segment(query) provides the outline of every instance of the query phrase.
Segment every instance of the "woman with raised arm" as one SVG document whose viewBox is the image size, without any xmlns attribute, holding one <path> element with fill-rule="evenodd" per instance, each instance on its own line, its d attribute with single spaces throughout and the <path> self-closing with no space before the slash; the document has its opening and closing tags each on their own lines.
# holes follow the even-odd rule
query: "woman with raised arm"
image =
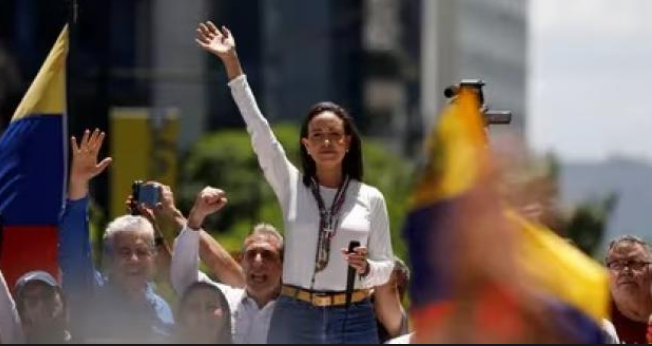
<svg viewBox="0 0 652 346">
<path fill-rule="evenodd" d="M 363 183 L 363 159 L 361 138 L 352 119 L 342 107 L 330 102 L 319 103 L 311 108 L 302 126 L 300 139 L 302 172 L 291 163 L 258 106 L 239 61 L 234 37 L 226 27 L 219 29 L 210 22 L 199 25 L 197 42 L 203 49 L 217 56 L 223 63 L 227 72 L 232 95 L 245 122 L 260 164 L 281 205 L 284 215 L 286 242 L 282 295 L 277 303 L 270 329 L 269 343 L 378 343 L 374 311 L 369 299 L 372 289 L 388 282 L 394 266 L 387 210 L 383 195 L 376 189 Z M 356 270 L 354 291 L 350 295 L 350 305 L 347 305 L 347 275 L 349 266 Z M 353 251 L 349 253 L 348 248 L 353 245 Z"/>
</svg>

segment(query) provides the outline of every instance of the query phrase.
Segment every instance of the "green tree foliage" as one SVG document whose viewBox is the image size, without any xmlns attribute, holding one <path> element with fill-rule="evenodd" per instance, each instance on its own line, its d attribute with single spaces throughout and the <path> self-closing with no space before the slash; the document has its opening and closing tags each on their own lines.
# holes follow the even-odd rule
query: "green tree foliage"
<svg viewBox="0 0 652 346">
<path fill-rule="evenodd" d="M 601 199 L 585 202 L 579 205 L 574 211 L 565 221 L 564 227 L 564 231 L 568 237 L 574 241 L 578 247 L 586 253 L 595 256 L 599 253 L 606 231 L 609 219 L 615 209 L 617 202 L 617 195 L 612 195 Z"/>
<path fill-rule="evenodd" d="M 547 175 L 544 179 L 548 186 L 550 186 L 548 199 L 555 201 L 555 212 L 553 216 L 553 227 L 563 235 L 569 239 L 580 249 L 587 254 L 595 257 L 601 253 L 601 248 L 607 229 L 609 220 L 616 208 L 618 203 L 618 196 L 613 194 L 591 200 L 584 201 L 565 211 L 559 210 L 559 181 L 561 178 L 561 165 L 558 159 L 553 155 L 548 155 L 545 159 L 548 169 Z"/>
</svg>

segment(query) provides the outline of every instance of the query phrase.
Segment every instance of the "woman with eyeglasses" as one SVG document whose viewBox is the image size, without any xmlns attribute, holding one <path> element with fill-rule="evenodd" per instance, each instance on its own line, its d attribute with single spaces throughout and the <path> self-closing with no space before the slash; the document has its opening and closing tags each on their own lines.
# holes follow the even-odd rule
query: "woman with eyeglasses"
<svg viewBox="0 0 652 346">
<path fill-rule="evenodd" d="M 238 59 L 234 37 L 226 27 L 219 29 L 210 22 L 199 25 L 197 42 L 203 49 L 219 57 L 226 69 L 232 94 L 245 121 L 261 166 L 282 207 L 286 230 L 286 250 L 283 279 L 284 285 L 272 319 L 269 339 L 270 343 L 307 343 L 311 344 L 334 343 L 378 343 L 374 311 L 369 299 L 373 288 L 387 283 L 394 267 L 387 210 L 383 195 L 376 189 L 363 183 L 363 158 L 361 137 L 351 117 L 342 107 L 330 102 L 319 103 L 311 108 L 302 126 L 300 139 L 302 171 L 296 168 L 289 160 L 259 108 Z M 347 272 L 350 265 L 357 272 L 355 289 L 350 296 L 350 307 L 346 303 Z M 362 244 L 349 253 L 347 247 L 356 242 Z"/>
</svg>

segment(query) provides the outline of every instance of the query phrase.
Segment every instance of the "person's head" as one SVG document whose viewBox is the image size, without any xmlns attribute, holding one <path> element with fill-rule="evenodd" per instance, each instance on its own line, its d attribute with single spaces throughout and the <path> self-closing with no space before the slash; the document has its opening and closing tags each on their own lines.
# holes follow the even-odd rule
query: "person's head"
<svg viewBox="0 0 652 346">
<path fill-rule="evenodd" d="M 284 242 L 283 238 L 273 226 L 265 224 L 256 226 L 251 235 L 245 239 L 243 253 L 242 266 L 246 277 L 247 291 L 254 299 L 258 298 L 263 299 L 273 295 L 278 292 L 281 285 L 283 267 L 284 247 Z"/>
<path fill-rule="evenodd" d="M 63 341 L 62 338 L 66 338 L 66 332 L 68 316 L 66 304 L 62 291 L 56 280 L 48 273 L 38 271 L 28 273 L 19 279 L 15 285 L 16 301 L 17 309 L 20 316 L 24 332 L 28 342 L 33 343 L 49 342 L 56 343 Z"/>
<path fill-rule="evenodd" d="M 364 177 L 362 143 L 360 134 L 352 118 L 342 107 L 330 102 L 322 102 L 312 107 L 301 128 L 301 158 L 304 175 L 304 183 L 309 186 L 311 179 L 316 178 L 318 170 L 328 170 L 341 169 L 344 176 L 348 176 L 352 179 L 362 181 Z"/>
<path fill-rule="evenodd" d="M 145 289 L 155 270 L 155 233 L 152 224 L 146 219 L 140 216 L 124 216 L 114 220 L 106 229 L 104 237 L 105 252 L 108 259 L 111 282 L 117 287 L 131 292 Z"/>
<path fill-rule="evenodd" d="M 216 286 L 202 282 L 197 282 L 188 288 L 181 299 L 179 307 L 177 319 L 180 341 L 186 343 L 213 344 L 232 344 L 232 331 L 231 314 L 228 302 L 222 291 Z"/>
<path fill-rule="evenodd" d="M 631 305 L 636 304 L 640 305 L 643 302 L 652 302 L 651 285 L 652 281 L 651 276 L 650 263 L 652 263 L 652 252 L 649 245 L 644 241 L 639 238 L 631 236 L 625 236 L 615 240 L 610 243 L 605 262 L 610 274 L 610 285 L 612 294 L 616 304 L 627 304 Z"/>
</svg>

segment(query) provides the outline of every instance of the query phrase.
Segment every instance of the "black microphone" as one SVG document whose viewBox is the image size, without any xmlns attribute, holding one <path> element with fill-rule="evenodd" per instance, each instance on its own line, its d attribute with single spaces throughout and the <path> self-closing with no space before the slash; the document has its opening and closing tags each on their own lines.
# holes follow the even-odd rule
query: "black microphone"
<svg viewBox="0 0 652 346">
<path fill-rule="evenodd" d="M 356 274 L 356 269 L 349 265 L 348 268 L 347 282 L 346 295 L 346 307 L 347 309 L 351 306 L 353 292 L 354 290 Z M 351 241 L 349 245 L 348 252 L 349 254 L 353 253 L 355 249 L 361 246 L 360 242 L 356 241 Z"/>
</svg>

